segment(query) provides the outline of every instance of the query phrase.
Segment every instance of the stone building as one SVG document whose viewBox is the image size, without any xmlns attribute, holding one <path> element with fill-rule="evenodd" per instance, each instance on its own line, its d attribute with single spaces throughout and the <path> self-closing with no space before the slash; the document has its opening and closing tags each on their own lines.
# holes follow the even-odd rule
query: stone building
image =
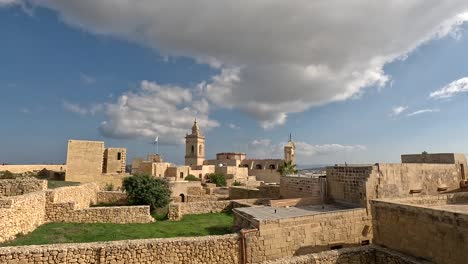
<svg viewBox="0 0 468 264">
<path fill-rule="evenodd" d="M 202 134 L 196 120 L 195 120 L 192 128 L 192 132 L 190 135 L 186 135 L 185 140 L 186 138 L 186 146 L 185 165 L 189 166 L 198 165 L 203 165 L 205 157 L 205 138 Z"/>
</svg>

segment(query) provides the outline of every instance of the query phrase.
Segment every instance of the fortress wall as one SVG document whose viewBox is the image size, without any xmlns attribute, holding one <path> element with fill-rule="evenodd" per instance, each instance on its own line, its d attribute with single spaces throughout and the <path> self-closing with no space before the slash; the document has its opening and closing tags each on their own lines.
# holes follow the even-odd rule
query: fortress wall
<svg viewBox="0 0 468 264">
<path fill-rule="evenodd" d="M 281 174 L 276 171 L 276 168 L 275 170 L 269 169 L 249 169 L 248 175 L 251 176 L 256 176 L 257 181 L 262 181 L 266 183 L 276 183 L 280 182 Z"/>
<path fill-rule="evenodd" d="M 10 179 L 0 180 L 0 196 L 14 196 L 21 195 L 38 191 L 47 190 L 47 180 L 41 180 L 34 178 L 19 178 L 17 179 Z"/>
<path fill-rule="evenodd" d="M 278 199 L 280 196 L 280 186 L 260 186 L 256 188 L 249 188 L 245 187 L 231 186 L 229 189 L 229 199 L 246 199 L 265 198 Z"/>
<path fill-rule="evenodd" d="M 417 257 L 423 258 L 436 263 L 466 263 L 466 253 L 468 249 L 468 214 L 457 213 L 434 209 L 432 208 L 400 203 L 393 201 L 371 200 L 373 220 L 374 243 L 386 247 Z M 438 197 L 442 200 L 446 199 L 443 197 Z"/>
<path fill-rule="evenodd" d="M 101 191 L 97 193 L 97 204 L 109 204 L 120 205 L 124 205 L 128 204 L 127 195 L 126 193 L 118 191 Z"/>
<path fill-rule="evenodd" d="M 257 225 L 258 231 L 246 234 L 247 246 L 247 258 L 250 263 L 259 263 L 263 261 L 274 260 L 280 258 L 313 253 L 325 250 L 329 250 L 332 246 L 340 246 L 347 247 L 360 245 L 363 240 L 372 240 L 372 224 L 370 215 L 367 214 L 366 209 L 350 209 L 330 212 L 307 216 L 295 217 L 280 219 L 257 220 L 253 219 L 249 224 Z M 238 217 L 236 212 L 235 219 L 236 222 Z"/>
<path fill-rule="evenodd" d="M 280 180 L 280 192 L 281 198 L 313 198 L 317 204 L 321 203 L 322 201 L 320 190 L 320 183 L 319 178 L 301 177 L 287 176 L 283 176 Z"/>
<path fill-rule="evenodd" d="M 37 164 L 29 165 L 1 165 L 0 163 L 0 171 L 9 171 L 13 173 L 22 173 L 34 171 L 40 171 L 44 169 L 50 170 L 51 171 L 62 172 L 66 171 L 67 166 L 65 165 L 35 165 Z"/>
<path fill-rule="evenodd" d="M 168 216 L 169 220 L 177 221 L 182 219 L 183 215 L 190 214 L 197 214 L 214 213 L 225 212 L 229 211 L 232 207 L 232 201 L 228 200 L 224 200 L 220 201 L 207 201 L 197 202 L 177 203 L 173 203 L 169 204 L 169 209 Z"/>
<path fill-rule="evenodd" d="M 28 263 L 46 264 L 61 263 L 169 263 L 178 264 L 215 263 L 226 264 L 239 263 L 240 258 L 239 256 L 240 248 L 238 235 L 233 234 L 229 235 L 183 238 L 155 239 L 133 240 L 89 243 L 13 247 L 6 247 L 0 248 L 0 263 L 20 263 L 19 260 Z"/>
<path fill-rule="evenodd" d="M 36 228 L 44 223 L 46 214 L 45 209 L 46 196 L 44 191 L 40 191 L 19 196 L 8 197 L 0 199 L 0 243 L 14 238 L 18 234 L 25 234 L 32 231 Z"/>
</svg>

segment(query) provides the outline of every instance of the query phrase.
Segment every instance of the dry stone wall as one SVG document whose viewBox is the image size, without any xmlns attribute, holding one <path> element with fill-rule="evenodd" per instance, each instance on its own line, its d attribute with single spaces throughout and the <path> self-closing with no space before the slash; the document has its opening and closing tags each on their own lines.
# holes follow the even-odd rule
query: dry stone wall
<svg viewBox="0 0 468 264">
<path fill-rule="evenodd" d="M 430 264 L 430 262 L 416 259 L 405 255 L 398 252 L 372 245 L 373 246 L 364 246 L 360 247 L 335 250 L 295 257 L 263 262 L 262 264 Z"/>
<path fill-rule="evenodd" d="M 260 186 L 256 188 L 240 187 L 233 186 L 229 188 L 229 199 L 246 199 L 265 198 L 278 199 L 280 196 L 280 187 L 278 186 L 271 186 L 265 185 L 267 186 Z"/>
<path fill-rule="evenodd" d="M 182 219 L 183 215 L 190 214 L 195 214 L 216 213 L 230 211 L 232 207 L 230 199 L 225 201 L 208 201 L 200 202 L 178 203 L 173 203 L 169 204 L 168 220 L 177 221 Z"/>
<path fill-rule="evenodd" d="M 97 193 L 97 204 L 106 204 L 123 205 L 127 205 L 128 203 L 128 197 L 126 193 L 117 191 L 102 191 Z"/>
<path fill-rule="evenodd" d="M 14 238 L 18 234 L 24 234 L 32 231 L 45 222 L 45 207 L 46 197 L 45 192 L 35 192 L 19 196 L 9 197 L 0 199 L 0 243 Z"/>
<path fill-rule="evenodd" d="M 116 223 L 120 224 L 133 223 L 150 223 L 155 221 L 150 214 L 150 210 L 149 206 L 130 206 L 96 207 L 78 210 L 74 210 L 69 202 L 55 207 L 55 211 L 48 212 L 48 220 L 52 222 L 86 223 Z"/>
<path fill-rule="evenodd" d="M 233 233 L 232 235 L 166 239 L 153 239 L 120 241 L 100 243 L 89 243 L 54 245 L 38 246 L 6 247 L 0 248 L 0 263 L 34 263 L 38 264 L 71 263 L 159 263 L 188 264 L 215 263 L 226 264 L 239 263 L 239 236 Z"/>
<path fill-rule="evenodd" d="M 372 239 L 372 225 L 370 216 L 367 215 L 366 209 L 351 209 L 324 213 L 309 216 L 293 217 L 281 219 L 260 220 L 252 221 L 248 224 L 256 226 L 258 231 L 247 234 L 246 239 L 247 246 L 246 250 L 249 263 L 258 263 L 263 261 L 272 260 L 284 257 L 307 254 L 329 249 L 333 246 L 343 246 L 343 247 L 360 245 L 362 241 L 368 241 Z M 236 210 L 236 219 L 238 218 Z"/>
<path fill-rule="evenodd" d="M 94 183 L 83 184 L 78 186 L 64 187 L 59 188 L 49 191 L 49 198 L 50 202 L 55 204 L 71 202 L 75 204 L 75 209 L 79 209 L 88 208 L 92 204 L 96 204 L 97 200 L 97 194 L 99 190 L 99 186 Z"/>
<path fill-rule="evenodd" d="M 26 178 L 10 179 L 0 180 L 0 196 L 16 196 L 34 192 L 38 191 L 47 190 L 47 180 L 41 180 L 34 178 L 24 177 Z"/>
<path fill-rule="evenodd" d="M 286 176 L 282 176 L 280 184 L 280 192 L 281 198 L 314 198 L 316 205 L 322 202 L 321 194 L 320 189 L 320 181 L 318 177 L 310 178 L 312 177 L 302 177 Z"/>
</svg>

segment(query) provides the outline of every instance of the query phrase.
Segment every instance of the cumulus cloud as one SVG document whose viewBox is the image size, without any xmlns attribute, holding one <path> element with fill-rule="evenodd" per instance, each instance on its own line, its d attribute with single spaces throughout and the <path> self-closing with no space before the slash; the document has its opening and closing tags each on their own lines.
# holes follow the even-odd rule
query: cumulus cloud
<svg viewBox="0 0 468 264">
<path fill-rule="evenodd" d="M 398 116 L 402 113 L 408 109 L 408 107 L 406 106 L 395 106 L 397 107 L 393 107 L 392 110 L 391 116 Z"/>
<path fill-rule="evenodd" d="M 406 115 L 409 117 L 423 114 L 428 113 L 440 112 L 440 109 L 423 109 L 419 110 L 412 112 Z"/>
<path fill-rule="evenodd" d="M 437 99 L 450 98 L 456 95 L 464 92 L 468 92 L 468 77 L 465 77 L 452 82 L 446 85 L 438 90 L 431 93 L 430 96 L 432 98 Z"/>
<path fill-rule="evenodd" d="M 186 134 L 190 129 L 195 118 L 205 132 L 215 127 L 219 126 L 218 122 L 208 119 L 209 105 L 207 101 L 194 95 L 191 89 L 175 86 L 160 85 L 156 83 L 148 81 L 142 81 L 139 90 L 135 92 L 129 92 L 120 96 L 115 103 L 109 103 L 105 105 L 104 112 L 107 120 L 103 122 L 100 127 L 101 133 L 105 136 L 116 138 L 152 138 L 158 136 L 161 143 L 182 143 Z"/>
<path fill-rule="evenodd" d="M 296 146 L 296 158 L 298 163 L 303 164 L 309 164 L 314 157 L 331 155 L 339 153 L 349 153 L 367 150 L 366 146 L 360 145 L 325 144 L 320 144 L 316 145 L 301 141 L 295 142 Z M 252 158 L 283 158 L 283 148 L 286 143 L 287 142 L 275 143 L 268 139 L 255 139 L 248 144 L 248 156 Z"/>
<path fill-rule="evenodd" d="M 229 123 L 227 126 L 232 129 L 237 130 L 241 128 L 237 125 L 232 123 Z"/>
<path fill-rule="evenodd" d="M 64 100 L 62 103 L 62 105 L 67 111 L 81 115 L 94 115 L 99 112 L 103 110 L 104 105 L 102 104 L 94 104 L 88 107 L 84 106 Z"/>
<path fill-rule="evenodd" d="M 73 1 L 51 0 L 29 0 L 28 2 L 55 10 L 66 23 L 82 28 L 96 34 L 111 35 L 137 42 L 156 49 L 165 56 L 185 56 L 219 69 L 219 74 L 199 86 L 205 97 L 212 102 L 220 106 L 240 109 L 257 119 L 264 128 L 270 128 L 285 123 L 289 113 L 301 112 L 311 107 L 359 96 L 366 87 L 383 87 L 391 79 L 383 70 L 384 65 L 398 59 L 404 59 L 411 51 L 429 40 L 459 33 L 457 26 L 467 20 L 468 0 L 441 1 L 437 0 L 389 1 L 358 0 L 344 1 L 335 0 L 323 1 L 300 0 L 296 1 L 251 1 L 243 0 L 235 1 L 221 0 L 217 1 L 153 0 L 128 1 L 124 0 L 87 0 Z"/>
</svg>

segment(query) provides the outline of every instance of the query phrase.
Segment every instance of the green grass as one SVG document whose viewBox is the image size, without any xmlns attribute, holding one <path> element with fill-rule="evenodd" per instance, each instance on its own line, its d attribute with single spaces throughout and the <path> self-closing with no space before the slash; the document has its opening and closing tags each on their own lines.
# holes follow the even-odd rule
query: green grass
<svg viewBox="0 0 468 264">
<path fill-rule="evenodd" d="M 190 215 L 184 216 L 182 220 L 177 222 L 163 221 L 158 221 L 148 224 L 107 224 L 103 223 L 91 224 L 63 223 L 50 223 L 41 226 L 31 233 L 26 235 L 19 236 L 14 240 L 0 245 L 1 246 L 38 245 L 42 244 L 73 243 L 105 241 L 153 238 L 187 237 L 194 236 L 221 235 L 231 233 L 231 229 L 233 221 L 232 215 L 227 213 L 214 213 L 212 214 Z M 155 219 L 160 219 L 163 217 L 159 215 Z"/>
<path fill-rule="evenodd" d="M 49 189 L 53 189 L 61 187 L 70 186 L 77 186 L 81 184 L 78 182 L 61 181 L 55 180 L 48 180 L 48 187 Z"/>
</svg>

